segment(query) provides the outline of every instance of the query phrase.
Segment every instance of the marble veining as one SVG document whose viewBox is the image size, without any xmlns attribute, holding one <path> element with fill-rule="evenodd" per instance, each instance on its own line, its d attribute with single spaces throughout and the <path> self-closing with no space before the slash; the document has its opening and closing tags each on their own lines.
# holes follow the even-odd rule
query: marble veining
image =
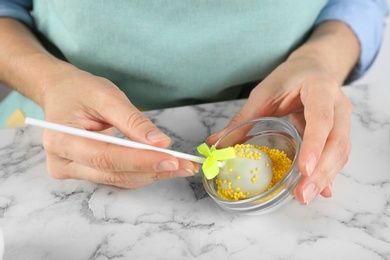
<svg viewBox="0 0 390 260">
<path fill-rule="evenodd" d="M 36 128 L 0 129 L 0 260 L 3 247 L 3 236 L 5 244 L 4 260 L 87 259 L 95 260 L 112 259 L 311 259 L 390 259 L 390 129 L 389 46 L 390 30 L 386 29 L 383 46 L 374 65 L 365 76 L 352 86 L 343 89 L 354 105 L 351 134 L 352 148 L 348 163 L 333 183 L 333 197 L 329 199 L 317 198 L 309 206 L 303 206 L 293 200 L 270 214 L 252 217 L 226 213 L 216 206 L 205 192 L 199 175 L 186 179 L 163 180 L 138 190 L 127 190 L 76 180 L 55 180 L 48 175 L 45 164 L 45 155 L 42 144 L 42 130 Z M 146 113 L 160 128 L 173 138 L 172 149 L 195 154 L 197 145 L 210 135 L 224 127 L 244 101 L 236 101 L 152 111 Z"/>
<path fill-rule="evenodd" d="M 372 84 L 360 84 L 343 89 L 354 105 L 351 134 L 352 148 L 349 162 L 334 181 L 334 194 L 331 199 L 317 198 L 309 206 L 302 206 L 294 199 L 273 213 L 259 216 L 246 216 L 227 213 L 214 204 L 205 192 L 199 174 L 193 177 L 159 181 L 141 189 L 129 190 L 77 180 L 55 180 L 47 173 L 42 138 L 42 130 L 35 127 L 0 130 L 0 227 L 4 235 L 5 249 L 4 259 L 161 259 L 390 259 L 390 111 L 389 106 L 390 90 L 382 83 Z M 244 100 L 145 112 L 153 122 L 173 138 L 171 149 L 196 154 L 196 146 L 203 142 L 209 135 L 223 128 L 242 105 Z"/>
</svg>

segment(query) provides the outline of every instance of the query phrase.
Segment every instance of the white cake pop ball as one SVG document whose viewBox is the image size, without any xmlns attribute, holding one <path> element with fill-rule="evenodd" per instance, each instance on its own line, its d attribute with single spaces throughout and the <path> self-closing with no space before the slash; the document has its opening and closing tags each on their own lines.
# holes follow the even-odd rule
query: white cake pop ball
<svg viewBox="0 0 390 260">
<path fill-rule="evenodd" d="M 236 200 L 248 198 L 256 196 L 267 190 L 272 180 L 273 171 L 272 170 L 273 167 L 272 162 L 268 155 L 263 151 L 251 145 L 246 144 L 244 145 L 239 145 L 235 146 L 236 158 L 230 159 L 223 162 L 223 165 L 217 178 L 217 182 L 219 189 L 219 194 L 226 199 L 232 200 Z"/>
</svg>

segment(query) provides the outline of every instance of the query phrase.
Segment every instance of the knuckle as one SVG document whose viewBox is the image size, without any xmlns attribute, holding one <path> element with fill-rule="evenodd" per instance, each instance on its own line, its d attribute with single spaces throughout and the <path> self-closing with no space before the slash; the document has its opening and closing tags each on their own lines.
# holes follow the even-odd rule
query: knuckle
<svg viewBox="0 0 390 260">
<path fill-rule="evenodd" d="M 105 176 L 104 177 L 103 182 L 107 184 L 119 187 L 128 188 L 129 185 L 124 185 L 126 184 L 123 179 L 121 175 L 120 174 L 112 173 L 107 173 L 103 175 Z"/>
<path fill-rule="evenodd" d="M 323 186 L 324 188 L 333 182 L 333 178 L 334 180 L 333 176 L 332 176 L 328 174 L 326 174 L 325 176 L 324 174 L 323 181 Z"/>
<path fill-rule="evenodd" d="M 101 171 L 106 172 L 114 172 L 115 170 L 115 165 L 112 160 L 108 157 L 106 153 L 102 152 L 99 152 L 97 153 L 91 157 L 91 162 L 92 166 Z"/>
<path fill-rule="evenodd" d="M 241 111 L 240 111 L 231 119 L 230 124 L 230 126 L 234 126 L 240 123 L 244 117 Z"/>
<path fill-rule="evenodd" d="M 333 126 L 333 111 L 329 109 L 326 109 L 322 110 L 322 117 L 325 122 L 329 127 L 330 128 L 334 127 Z"/>
<path fill-rule="evenodd" d="M 46 130 L 44 130 L 43 137 L 43 146 L 46 151 L 53 151 L 55 147 L 54 139 L 51 134 L 48 134 Z"/>
<path fill-rule="evenodd" d="M 333 182 L 334 177 L 332 169 L 334 167 L 330 166 L 327 167 L 325 166 L 321 167 L 318 170 L 320 178 L 320 186 L 321 188 L 325 188 L 327 186 L 331 183 Z"/>
<path fill-rule="evenodd" d="M 333 128 L 334 121 L 333 118 L 333 111 L 330 109 L 323 109 L 321 112 L 321 117 L 323 122 L 325 123 L 329 130 Z"/>
<path fill-rule="evenodd" d="M 106 183 L 110 185 L 120 186 L 119 183 L 120 185 L 123 181 L 120 175 L 111 173 L 107 174 L 104 174 L 104 183 Z"/>
<path fill-rule="evenodd" d="M 313 80 L 319 81 L 317 80 L 319 80 L 324 83 L 324 85 L 328 88 L 332 89 L 334 91 L 338 91 L 340 87 L 340 85 L 337 80 L 329 75 L 328 71 L 323 70 L 318 74 L 318 78 Z"/>
<path fill-rule="evenodd" d="M 46 151 L 54 152 L 58 151 L 60 145 L 59 145 L 64 139 L 64 135 L 61 133 L 56 133 L 52 131 L 48 130 L 45 129 L 43 133 L 43 145 Z"/>
<path fill-rule="evenodd" d="M 104 183 L 111 185 L 128 189 L 137 189 L 144 185 L 142 183 L 135 181 L 133 178 L 129 177 L 131 178 L 126 177 L 123 175 L 122 174 L 110 173 L 111 174 L 106 174 L 104 179 Z"/>
<path fill-rule="evenodd" d="M 129 129 L 136 129 L 140 127 L 140 126 L 150 122 L 148 118 L 147 118 L 143 115 L 141 113 L 135 112 L 129 116 L 126 124 Z"/>
<path fill-rule="evenodd" d="M 71 151 L 68 147 L 69 141 L 69 135 L 60 132 L 48 131 L 44 130 L 43 137 L 43 146 L 46 152 L 47 152 L 58 155 L 64 158 L 68 158 Z"/>
<path fill-rule="evenodd" d="M 172 172 L 159 172 L 155 174 L 152 178 L 153 182 L 154 181 L 162 179 L 172 178 Z"/>
<path fill-rule="evenodd" d="M 320 183 L 323 185 L 319 185 L 325 187 L 330 183 L 334 180 L 333 179 L 330 173 L 330 168 L 328 167 L 324 167 L 318 167 L 317 172 L 318 170 L 318 175 L 320 178 Z"/>
<path fill-rule="evenodd" d="M 251 98 L 256 98 L 259 94 L 260 92 L 261 94 L 261 88 L 257 87 L 256 87 L 252 89 L 249 94 L 248 98 L 253 99 Z"/>
<path fill-rule="evenodd" d="M 347 156 L 348 156 L 350 149 L 350 142 L 349 138 L 348 138 L 344 136 L 344 137 L 339 138 L 336 144 L 337 151 L 339 158 L 343 158 Z"/>
<path fill-rule="evenodd" d="M 130 166 L 133 171 L 143 171 L 147 170 L 148 167 L 145 166 L 143 162 L 144 161 L 138 160 L 132 160 L 131 162 L 131 166 Z"/>
<path fill-rule="evenodd" d="M 347 155 L 343 157 L 341 163 L 342 161 L 342 165 L 346 165 L 349 160 L 349 155 Z"/>
<path fill-rule="evenodd" d="M 68 179 L 66 172 L 64 172 L 64 170 L 58 167 L 53 163 L 49 160 L 48 159 L 47 166 L 47 170 L 50 176 L 54 178 L 54 179 L 61 180 Z"/>
<path fill-rule="evenodd" d="M 347 111 L 348 115 L 351 115 L 353 111 L 353 106 L 351 101 L 345 96 L 344 97 L 343 102 L 342 102 L 344 106 L 346 111 Z"/>
<path fill-rule="evenodd" d="M 64 176 L 64 175 L 59 172 L 61 171 L 54 171 L 48 170 L 51 177 L 55 178 L 53 179 L 61 180 L 68 179 L 68 178 Z"/>
</svg>

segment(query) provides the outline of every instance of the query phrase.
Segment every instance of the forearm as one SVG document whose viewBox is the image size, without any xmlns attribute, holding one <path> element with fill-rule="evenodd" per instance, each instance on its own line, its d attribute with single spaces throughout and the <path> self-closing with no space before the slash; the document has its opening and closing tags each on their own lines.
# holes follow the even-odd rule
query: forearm
<svg viewBox="0 0 390 260">
<path fill-rule="evenodd" d="M 336 81 L 341 85 L 343 84 L 357 64 L 360 53 L 360 47 L 359 42 L 356 36 L 349 26 L 339 21 L 329 21 L 320 24 L 313 32 L 307 42 L 291 54 L 288 59 L 291 60 L 304 57 L 309 58 L 313 58 L 322 63 L 331 75 L 333 75 Z"/>
<path fill-rule="evenodd" d="M 13 88 L 35 101 L 39 105 L 43 106 L 43 95 L 45 91 L 45 87 L 49 84 L 48 79 L 55 77 L 55 75 L 74 68 L 73 66 L 56 58 L 47 52 L 34 35 L 23 23 L 11 18 L 0 18 L 0 51 L 0 81 Z"/>
</svg>

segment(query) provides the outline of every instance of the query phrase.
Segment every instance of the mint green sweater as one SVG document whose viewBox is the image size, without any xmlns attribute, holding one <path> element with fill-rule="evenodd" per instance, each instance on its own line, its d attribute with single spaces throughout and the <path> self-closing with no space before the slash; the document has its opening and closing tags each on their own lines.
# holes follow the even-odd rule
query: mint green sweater
<svg viewBox="0 0 390 260">
<path fill-rule="evenodd" d="M 35 0 L 32 8 L 36 29 L 58 48 L 69 62 L 82 69 L 107 78 L 117 85 L 129 98 L 134 105 L 146 109 L 152 109 L 232 99 L 239 97 L 251 83 L 260 81 L 285 60 L 287 56 L 305 40 L 321 10 L 327 1 L 323 0 L 195 0 L 117 0 L 113 1 L 95 0 Z M 17 105 L 23 108 L 23 104 Z"/>
</svg>

